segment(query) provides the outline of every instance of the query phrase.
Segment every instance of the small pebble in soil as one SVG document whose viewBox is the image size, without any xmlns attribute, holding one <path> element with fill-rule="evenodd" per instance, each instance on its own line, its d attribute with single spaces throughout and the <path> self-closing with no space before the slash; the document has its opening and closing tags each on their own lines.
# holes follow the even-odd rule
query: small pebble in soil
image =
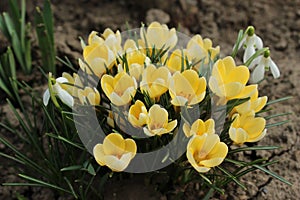
<svg viewBox="0 0 300 200">
<path fill-rule="evenodd" d="M 153 22 L 154 21 L 158 21 L 159 23 L 166 24 L 170 22 L 170 15 L 162 10 L 160 9 L 151 9 L 147 11 L 146 18 L 146 22 L 149 23 Z"/>
</svg>

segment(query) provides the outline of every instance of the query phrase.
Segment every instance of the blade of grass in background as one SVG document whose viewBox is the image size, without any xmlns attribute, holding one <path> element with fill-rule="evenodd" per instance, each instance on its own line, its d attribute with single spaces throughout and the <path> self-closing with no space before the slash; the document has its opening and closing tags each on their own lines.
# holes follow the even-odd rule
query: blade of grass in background
<svg viewBox="0 0 300 200">
<path fill-rule="evenodd" d="M 38 39 L 39 47 L 41 51 L 42 61 L 42 67 L 45 72 L 52 72 L 55 76 L 56 72 L 55 63 L 56 53 L 54 41 L 53 22 L 53 16 L 51 8 L 51 5 L 49 0 L 45 0 L 43 10 L 42 10 L 38 7 L 36 8 L 35 17 L 35 27 Z"/>
<path fill-rule="evenodd" d="M 15 56 L 18 63 L 25 74 L 30 74 L 32 70 L 31 49 L 31 42 L 29 36 L 30 29 L 31 27 L 30 23 L 26 23 L 25 17 L 26 11 L 26 5 L 25 0 L 21 0 L 21 8 L 19 8 L 17 0 L 9 0 L 10 14 L 5 12 L 0 16 L 0 30 L 11 44 L 13 52 Z"/>
</svg>

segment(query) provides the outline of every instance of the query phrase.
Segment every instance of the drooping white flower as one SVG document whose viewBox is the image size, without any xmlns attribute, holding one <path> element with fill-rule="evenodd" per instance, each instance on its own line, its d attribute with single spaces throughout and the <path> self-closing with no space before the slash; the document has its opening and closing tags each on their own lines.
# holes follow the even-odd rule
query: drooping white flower
<svg viewBox="0 0 300 200">
<path fill-rule="evenodd" d="M 72 107 L 74 104 L 74 100 L 72 96 L 65 90 L 62 88 L 60 84 L 67 83 L 68 83 L 68 81 L 67 79 L 63 77 L 60 77 L 55 80 L 55 84 L 52 85 L 52 90 L 54 94 L 54 95 L 58 96 L 63 103 L 70 107 Z M 47 106 L 49 102 L 49 100 L 51 96 L 49 88 L 44 92 L 43 97 L 43 102 L 45 106 Z"/>
<path fill-rule="evenodd" d="M 238 49 L 239 49 L 243 46 L 245 49 L 243 58 L 243 62 L 246 63 L 249 58 L 253 55 L 255 54 L 256 50 L 262 49 L 263 47 L 263 42 L 261 38 L 255 34 L 255 30 L 253 26 L 249 26 L 245 32 L 245 33 L 239 45 Z"/>
<path fill-rule="evenodd" d="M 254 68 L 253 72 L 252 72 L 250 80 L 252 83 L 256 83 L 262 80 L 263 80 L 266 69 L 267 71 L 270 69 L 272 74 L 275 79 L 279 77 L 280 76 L 280 72 L 278 67 L 272 59 L 271 59 L 269 50 L 267 50 L 264 54 L 259 56 L 255 59 L 253 60 L 249 66 L 249 70 L 250 69 Z"/>
</svg>

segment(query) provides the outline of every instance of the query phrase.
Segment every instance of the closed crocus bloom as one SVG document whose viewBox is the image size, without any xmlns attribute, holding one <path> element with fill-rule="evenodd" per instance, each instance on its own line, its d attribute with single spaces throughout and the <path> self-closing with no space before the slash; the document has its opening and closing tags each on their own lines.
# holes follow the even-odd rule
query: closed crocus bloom
<svg viewBox="0 0 300 200">
<path fill-rule="evenodd" d="M 118 71 L 120 72 L 126 70 L 129 70 L 129 74 L 134 77 L 138 82 L 141 78 L 142 74 L 144 70 L 144 65 L 148 65 L 150 64 L 150 60 L 146 55 L 141 52 L 137 50 L 135 50 L 127 53 L 126 58 L 127 63 L 123 63 L 118 65 Z M 128 66 L 128 69 L 126 69 L 127 68 Z M 125 67 L 125 69 L 123 68 Z"/>
<path fill-rule="evenodd" d="M 229 134 L 230 138 L 234 143 L 238 144 L 242 144 L 246 142 L 256 142 L 263 138 L 265 136 L 266 132 L 265 125 L 266 125 L 266 121 L 264 118 L 260 117 L 255 117 L 254 112 L 250 112 L 250 113 L 239 115 L 240 114 L 235 114 L 231 117 L 234 119 L 229 130 Z"/>
<path fill-rule="evenodd" d="M 171 77 L 171 75 L 167 67 L 161 67 L 157 68 L 153 65 L 151 64 L 145 68 L 143 73 L 142 76 L 142 80 L 140 84 L 140 86 L 141 90 L 149 94 L 150 98 L 157 98 L 159 97 L 168 90 L 169 81 Z"/>
<path fill-rule="evenodd" d="M 217 104 L 226 104 L 227 101 L 238 97 L 243 96 L 247 97 L 247 92 L 252 91 L 252 86 L 247 88 L 245 86 L 249 79 L 250 74 L 249 69 L 245 66 L 236 66 L 234 61 L 232 57 L 229 56 L 219 60 L 213 65 L 212 74 L 209 81 L 209 86 L 213 93 L 214 93 L 220 98 Z"/>
<path fill-rule="evenodd" d="M 164 24 L 160 24 L 159 22 L 152 22 L 148 27 L 146 31 L 143 26 L 143 28 L 141 28 L 140 35 L 147 48 L 151 48 L 155 47 L 157 49 L 163 49 L 161 48 L 168 49 L 166 48 L 172 49 L 176 44 L 178 39 L 177 37 L 175 27 L 170 30 L 169 30 L 168 26 Z"/>
<path fill-rule="evenodd" d="M 104 44 L 108 46 L 115 54 L 115 56 L 119 56 L 117 55 L 122 52 L 121 41 L 121 35 L 119 31 L 118 30 L 114 33 L 111 29 L 107 28 L 108 29 L 105 29 L 102 35 L 103 38 L 105 39 Z"/>
<path fill-rule="evenodd" d="M 135 78 L 130 76 L 125 72 L 120 72 L 114 77 L 111 76 L 106 74 L 102 76 L 101 81 L 101 85 L 102 89 L 111 102 L 117 106 L 123 106 L 127 104 L 131 101 L 133 96 L 135 95 L 137 87 L 137 84 Z"/>
<path fill-rule="evenodd" d="M 163 134 L 170 133 L 177 125 L 177 120 L 174 120 L 170 122 L 168 122 L 168 111 L 160 106 L 161 105 L 155 104 L 149 110 L 147 122 L 147 127 L 144 127 L 144 133 L 149 136 L 153 136 L 157 135 L 159 136 Z"/>
<path fill-rule="evenodd" d="M 206 133 L 209 134 L 214 134 L 215 132 L 215 124 L 213 119 L 209 119 L 206 121 L 205 122 L 200 119 L 198 119 L 192 124 L 191 128 L 186 122 L 183 126 L 183 130 L 186 136 L 189 137 L 195 135 L 200 135 L 200 136 Z"/>
<path fill-rule="evenodd" d="M 258 97 L 258 91 L 256 86 L 256 91 L 251 95 L 249 100 L 235 107 L 234 108 L 232 112 L 233 113 L 245 114 L 250 112 L 252 111 L 255 113 L 259 112 L 266 104 L 268 99 L 267 97 L 268 96 Z"/>
<path fill-rule="evenodd" d="M 135 141 L 131 139 L 124 139 L 120 134 L 116 133 L 111 133 L 104 138 L 103 144 L 97 144 L 93 149 L 93 154 L 98 164 L 102 166 L 106 166 L 108 167 L 113 171 L 117 172 L 124 171 L 127 167 L 136 154 L 137 148 Z"/>
<path fill-rule="evenodd" d="M 173 51 L 168 60 L 166 64 L 171 73 L 175 73 L 177 71 L 182 72 L 180 71 L 184 71 L 187 68 L 186 63 L 186 50 L 175 49 L 177 50 Z"/>
<path fill-rule="evenodd" d="M 207 172 L 213 167 L 217 166 L 221 164 L 225 158 L 228 152 L 228 148 L 226 144 L 222 142 L 220 142 L 219 136 L 216 134 L 204 134 L 201 136 L 197 135 L 192 137 L 189 142 L 187 146 L 187 150 L 186 155 L 189 162 L 194 168 L 197 172 L 203 173 Z"/>
<path fill-rule="evenodd" d="M 192 105 L 196 104 L 200 102 L 204 99 L 206 91 L 206 81 L 204 77 L 199 77 L 196 71 L 192 70 L 186 70 L 181 73 L 179 72 L 175 72 L 172 77 L 170 81 L 169 90 L 171 97 L 172 98 L 171 103 L 176 106 Z"/>
<path fill-rule="evenodd" d="M 216 57 L 220 52 L 220 48 L 219 46 L 215 47 L 212 47 L 212 42 L 209 38 L 205 38 L 203 41 L 202 37 L 198 34 L 194 36 L 193 36 L 187 45 L 187 52 L 188 58 L 194 62 L 198 62 L 204 59 L 204 64 L 206 64 L 210 61 L 208 60 L 214 60 Z"/>
<path fill-rule="evenodd" d="M 148 114 L 147 110 L 143 102 L 139 100 L 137 100 L 134 105 L 131 106 L 129 110 L 128 117 L 128 121 L 135 127 L 140 127 L 144 126 L 147 122 Z"/>
<path fill-rule="evenodd" d="M 139 49 L 138 48 L 138 47 L 136 43 L 133 39 L 127 39 L 125 42 L 123 49 L 123 52 L 127 52 L 125 53 L 131 52 Z"/>
<path fill-rule="evenodd" d="M 70 73 L 63 72 L 62 75 L 62 77 L 67 79 L 68 80 L 68 84 L 62 84 L 61 87 L 73 96 L 76 97 L 77 97 L 78 93 L 78 88 L 82 88 L 83 86 L 82 82 L 81 82 L 80 78 L 77 73 L 73 73 L 73 75 L 68 74 Z"/>
<path fill-rule="evenodd" d="M 80 89 L 78 89 L 78 97 L 81 103 L 81 104 L 98 105 L 100 104 L 100 96 L 99 92 L 96 88 L 86 87 L 85 86 L 84 90 Z"/>
<path fill-rule="evenodd" d="M 84 60 L 83 62 L 80 58 L 79 61 L 79 65 L 82 70 L 89 74 L 94 74 L 99 77 L 103 74 L 106 73 L 107 69 L 111 69 L 115 62 L 115 57 L 114 53 L 110 50 L 108 46 L 104 44 L 92 43 L 94 44 L 89 45 L 85 47 L 83 53 Z"/>
</svg>

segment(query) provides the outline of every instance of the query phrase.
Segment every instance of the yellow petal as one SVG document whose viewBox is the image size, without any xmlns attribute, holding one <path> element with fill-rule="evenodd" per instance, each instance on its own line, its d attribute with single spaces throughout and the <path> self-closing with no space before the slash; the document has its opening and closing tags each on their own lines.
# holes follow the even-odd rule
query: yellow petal
<svg viewBox="0 0 300 200">
<path fill-rule="evenodd" d="M 126 152 L 130 152 L 132 153 L 131 157 L 132 159 L 135 155 L 137 151 L 137 146 L 134 140 L 130 139 L 126 139 L 125 142 L 125 150 Z"/>
<path fill-rule="evenodd" d="M 240 67 L 236 67 L 231 70 L 229 74 L 226 78 L 228 81 L 233 82 L 239 82 L 244 85 L 248 82 L 249 78 L 250 75 L 249 70 L 246 66 L 238 66 Z"/>
<path fill-rule="evenodd" d="M 238 95 L 242 91 L 244 87 L 241 83 L 237 82 L 230 82 L 232 83 L 228 83 L 224 85 L 223 85 L 225 92 L 225 96 L 229 99 L 230 99 Z"/>
<path fill-rule="evenodd" d="M 120 134 L 116 133 L 112 133 L 108 135 L 107 135 L 104 140 L 103 143 L 103 148 L 105 155 L 122 155 L 124 152 L 125 146 L 125 142 L 123 138 Z"/>
</svg>

